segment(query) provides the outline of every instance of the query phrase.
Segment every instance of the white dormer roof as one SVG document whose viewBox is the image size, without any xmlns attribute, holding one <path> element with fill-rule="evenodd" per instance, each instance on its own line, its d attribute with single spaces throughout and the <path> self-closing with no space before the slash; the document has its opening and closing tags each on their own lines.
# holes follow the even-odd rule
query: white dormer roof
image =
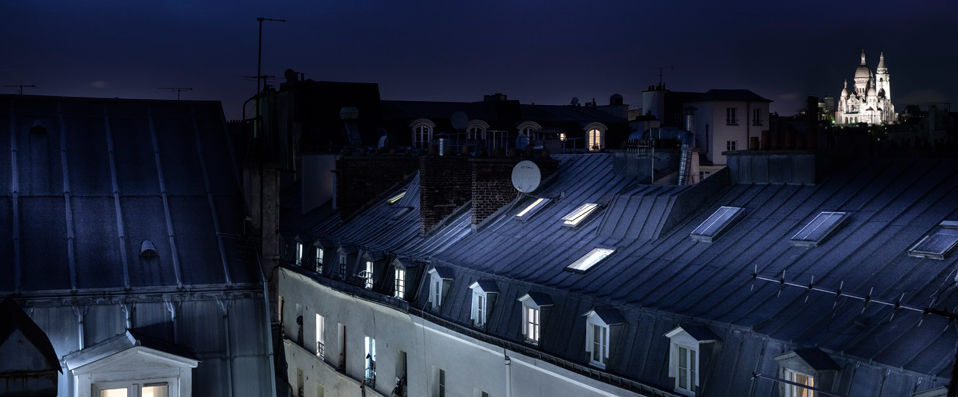
<svg viewBox="0 0 958 397">
<path fill-rule="evenodd" d="M 528 292 L 517 300 L 526 305 L 537 307 L 552 306 L 553 302 L 550 296 L 547 294 L 536 292 Z"/>
</svg>

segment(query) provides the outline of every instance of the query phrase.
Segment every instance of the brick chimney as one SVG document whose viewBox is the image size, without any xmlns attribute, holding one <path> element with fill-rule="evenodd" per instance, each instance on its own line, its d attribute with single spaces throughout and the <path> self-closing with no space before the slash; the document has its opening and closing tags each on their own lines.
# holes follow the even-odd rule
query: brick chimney
<svg viewBox="0 0 958 397">
<path fill-rule="evenodd" d="M 467 203 L 471 199 L 472 173 L 468 157 L 427 155 L 419 158 L 420 174 L 420 201 L 421 231 L 425 234 L 460 207 Z"/>
<path fill-rule="evenodd" d="M 335 204 L 344 218 L 348 218 L 373 199 L 385 193 L 387 189 L 393 188 L 400 183 L 407 177 L 415 172 L 417 163 L 416 158 L 408 155 L 397 155 L 379 154 L 377 155 L 345 155 L 338 158 L 336 162 L 336 191 Z"/>
</svg>

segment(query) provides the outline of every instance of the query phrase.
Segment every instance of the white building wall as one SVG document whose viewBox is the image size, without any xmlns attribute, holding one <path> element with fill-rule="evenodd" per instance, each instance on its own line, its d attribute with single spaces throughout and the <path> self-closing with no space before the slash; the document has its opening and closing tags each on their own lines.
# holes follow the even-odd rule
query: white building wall
<svg viewBox="0 0 958 397">
<path fill-rule="evenodd" d="M 407 352 L 408 396 L 438 396 L 437 379 L 438 369 L 445 370 L 446 396 L 473 396 L 478 391 L 485 391 L 491 396 L 573 395 L 578 396 L 639 396 L 633 393 L 452 331 L 416 316 L 333 289 L 296 272 L 278 268 L 277 291 L 285 302 L 285 311 L 300 303 L 304 310 L 305 350 L 287 340 L 287 361 L 290 386 L 296 387 L 299 368 L 309 380 L 305 395 L 314 397 L 320 384 L 327 395 L 354 395 L 364 374 L 364 336 L 375 336 L 377 352 L 376 367 L 377 371 L 376 392 L 388 396 L 395 385 L 399 351 Z M 315 355 L 315 316 L 317 312 L 326 318 L 326 364 L 303 357 L 302 351 Z M 338 372 L 340 345 L 336 323 L 347 324 L 347 362 L 345 374 Z M 295 317 L 283 316 L 283 327 L 288 330 L 296 327 Z M 506 356 L 510 358 L 508 366 Z"/>
<path fill-rule="evenodd" d="M 769 121 L 769 104 L 765 102 L 723 101 L 702 102 L 690 103 L 685 107 L 695 107 L 694 122 L 694 128 L 696 136 L 696 145 L 705 150 L 705 156 L 716 165 L 725 165 L 727 161 L 726 156 L 722 154 L 728 148 L 727 141 L 736 141 L 736 150 L 747 150 L 749 137 L 756 137 L 761 139 L 761 132 L 768 129 Z M 737 125 L 728 125 L 726 117 L 728 108 L 736 108 Z M 759 108 L 761 125 L 753 125 L 752 111 Z"/>
</svg>

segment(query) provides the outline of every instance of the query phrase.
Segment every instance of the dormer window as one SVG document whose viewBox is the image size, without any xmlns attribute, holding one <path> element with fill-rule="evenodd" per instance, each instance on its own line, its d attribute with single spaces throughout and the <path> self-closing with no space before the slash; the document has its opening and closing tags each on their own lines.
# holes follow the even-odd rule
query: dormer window
<svg viewBox="0 0 958 397">
<path fill-rule="evenodd" d="M 827 238 L 830 234 L 836 230 L 847 217 L 847 213 L 843 212 L 838 212 L 824 211 L 817 215 L 797 233 L 791 239 L 792 245 L 799 246 L 816 247 Z"/>
<path fill-rule="evenodd" d="M 524 221 L 529 219 L 546 206 L 552 201 L 547 198 L 538 198 L 524 208 L 520 212 L 516 214 L 516 219 Z"/>
<path fill-rule="evenodd" d="M 942 260 L 958 245 L 958 221 L 946 221 L 940 223 L 937 228 L 923 238 L 908 250 L 908 255 L 915 257 L 931 259 Z"/>
<path fill-rule="evenodd" d="M 779 382 L 781 395 L 791 397 L 805 397 L 818 396 L 820 390 L 831 390 L 833 385 L 837 378 L 837 373 L 840 369 L 839 365 L 825 352 L 817 348 L 801 348 L 790 351 L 775 358 L 779 365 L 779 378 L 785 382 Z"/>
<path fill-rule="evenodd" d="M 581 257 L 565 268 L 568 270 L 578 272 L 585 272 L 608 256 L 615 252 L 615 249 L 603 248 L 594 248 L 585 255 Z"/>
<path fill-rule="evenodd" d="M 471 120 L 467 127 L 468 139 L 473 140 L 483 140 L 487 139 L 486 132 L 489 127 L 488 123 L 482 120 Z"/>
<path fill-rule="evenodd" d="M 522 332 L 525 342 L 535 345 L 539 345 L 541 338 L 540 330 L 542 322 L 542 310 L 553 305 L 551 298 L 549 295 L 534 292 L 530 292 L 518 299 L 522 304 Z"/>
<path fill-rule="evenodd" d="M 405 299 L 405 287 L 406 273 L 405 269 L 400 268 L 396 267 L 394 271 L 394 297 L 400 299 Z"/>
<path fill-rule="evenodd" d="M 594 122 L 585 127 L 587 143 L 587 149 L 590 151 L 600 151 L 605 149 L 605 144 L 606 140 L 605 135 L 607 128 L 603 123 Z"/>
<path fill-rule="evenodd" d="M 451 283 L 452 277 L 452 272 L 445 268 L 434 267 L 427 272 L 430 276 L 429 302 L 430 302 L 433 310 L 439 310 L 441 306 L 446 291 Z"/>
<path fill-rule="evenodd" d="M 598 208 L 598 204 L 594 203 L 586 203 L 581 205 L 561 219 L 563 222 L 563 226 L 574 228 L 581 224 Z"/>
<path fill-rule="evenodd" d="M 599 368 L 605 369 L 610 355 L 610 346 L 612 342 L 612 329 L 625 323 L 624 318 L 614 309 L 610 307 L 597 307 L 585 314 L 586 320 L 586 336 L 585 349 L 589 356 L 589 364 Z"/>
<path fill-rule="evenodd" d="M 422 149 L 428 148 L 429 145 L 433 137 L 433 131 L 436 126 L 435 123 L 428 119 L 418 119 L 409 124 L 412 129 L 412 140 L 413 146 Z"/>
<path fill-rule="evenodd" d="M 492 306 L 492 302 L 498 294 L 499 290 L 494 281 L 488 280 L 480 280 L 469 285 L 472 292 L 472 298 L 470 319 L 476 327 L 484 327 L 488 318 L 488 314 Z"/>
<path fill-rule="evenodd" d="M 296 243 L 295 250 L 295 264 L 298 266 L 302 266 L 303 250 L 303 246 L 302 242 L 297 241 Z"/>
<path fill-rule="evenodd" d="M 368 259 L 365 263 L 365 270 L 362 275 L 362 277 L 364 280 L 364 288 L 369 289 L 373 289 L 374 262 Z"/>
<path fill-rule="evenodd" d="M 709 328 L 699 325 L 682 325 L 664 335 L 670 339 L 669 372 L 669 376 L 673 378 L 676 392 L 682 394 L 692 396 L 700 389 L 700 376 L 703 357 L 708 357 L 717 346 L 718 338 Z"/>
<path fill-rule="evenodd" d="M 690 236 L 693 240 L 710 243 L 731 225 L 739 219 L 744 213 L 744 209 L 739 207 L 721 206 L 701 224 L 693 230 Z"/>
<path fill-rule="evenodd" d="M 339 273 L 340 279 L 344 280 L 346 279 L 347 269 L 347 255 L 344 253 L 339 256 L 340 262 Z"/>
</svg>

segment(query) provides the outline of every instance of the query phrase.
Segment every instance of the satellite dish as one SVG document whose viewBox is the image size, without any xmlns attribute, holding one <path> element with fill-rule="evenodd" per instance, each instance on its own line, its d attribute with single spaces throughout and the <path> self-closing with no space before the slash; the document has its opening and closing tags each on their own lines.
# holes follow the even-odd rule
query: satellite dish
<svg viewBox="0 0 958 397">
<path fill-rule="evenodd" d="M 533 161 L 525 160 L 516 164 L 513 169 L 511 178 L 514 187 L 520 192 L 525 193 L 529 193 L 538 188 L 541 181 L 541 172 L 538 166 Z"/>
<path fill-rule="evenodd" d="M 469 119 L 466 113 L 462 111 L 456 111 L 450 116 L 450 121 L 454 129 L 461 130 L 465 130 L 468 125 Z"/>
</svg>

